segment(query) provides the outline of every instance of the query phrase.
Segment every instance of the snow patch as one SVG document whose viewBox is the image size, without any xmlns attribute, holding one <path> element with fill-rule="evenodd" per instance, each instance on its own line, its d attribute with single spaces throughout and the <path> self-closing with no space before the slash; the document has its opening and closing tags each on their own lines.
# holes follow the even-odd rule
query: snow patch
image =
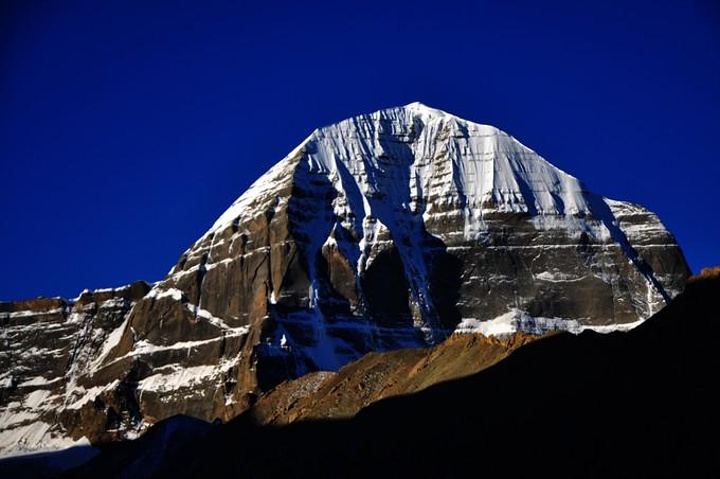
<svg viewBox="0 0 720 479">
<path fill-rule="evenodd" d="M 138 383 L 138 391 L 149 391 L 161 393 L 173 392 L 183 388 L 190 388 L 210 381 L 219 379 L 222 374 L 237 364 L 239 358 L 223 361 L 218 365 L 206 365 L 190 367 L 185 367 L 178 365 L 171 365 L 166 367 L 172 370 L 170 373 L 159 373 L 143 379 Z"/>
<path fill-rule="evenodd" d="M 59 377 L 52 379 L 48 379 L 42 376 L 38 376 L 25 381 L 19 384 L 18 387 L 25 387 L 42 386 L 52 384 L 57 382 L 63 380 L 63 377 Z"/>
<path fill-rule="evenodd" d="M 53 430 L 51 425 L 41 421 L 9 429 L 0 430 L 0 458 L 14 457 L 29 454 L 34 454 L 44 452 L 49 452 L 76 446 L 91 446 L 89 441 L 85 436 L 76 441 Z"/>
<path fill-rule="evenodd" d="M 570 282 L 579 281 L 585 279 L 585 277 L 579 277 L 572 275 L 556 271 L 552 272 L 544 271 L 533 276 L 538 280 L 550 282 Z"/>
<path fill-rule="evenodd" d="M 115 346 L 117 346 L 122 338 L 123 333 L 128 324 L 129 318 L 129 314 L 121 325 L 114 329 L 107 337 L 103 344 L 100 353 L 94 362 L 93 370 L 99 367 Z"/>
<path fill-rule="evenodd" d="M 101 394 L 106 391 L 111 390 L 120 384 L 120 380 L 115 380 L 104 386 L 95 386 L 86 391 L 83 386 L 78 386 L 71 392 L 66 404 L 69 400 L 73 400 L 77 394 L 82 394 L 81 398 L 76 399 L 70 404 L 65 406 L 66 409 L 79 409 L 89 402 L 92 401 Z"/>
<path fill-rule="evenodd" d="M 61 314 L 64 312 L 64 308 L 61 307 L 46 311 L 36 311 L 28 310 L 9 312 L 0 312 L 0 319 L 15 319 L 31 317 L 40 316 L 44 316 Z"/>
<path fill-rule="evenodd" d="M 160 287 L 155 287 L 147 294 L 146 298 L 160 299 L 167 298 L 171 298 L 176 301 L 182 301 L 183 292 L 176 288 L 161 289 Z"/>
<path fill-rule="evenodd" d="M 588 330 L 600 333 L 610 333 L 618 331 L 626 332 L 636 327 L 645 320 L 640 320 L 632 323 L 601 325 L 585 325 L 576 320 L 560 318 L 534 317 L 519 309 L 514 308 L 506 313 L 491 320 L 479 320 L 475 318 L 463 318 L 460 324 L 456 327 L 455 332 L 462 333 L 479 333 L 487 336 L 506 337 L 518 332 L 536 335 L 540 335 L 553 331 L 566 331 L 577 335 Z"/>
</svg>

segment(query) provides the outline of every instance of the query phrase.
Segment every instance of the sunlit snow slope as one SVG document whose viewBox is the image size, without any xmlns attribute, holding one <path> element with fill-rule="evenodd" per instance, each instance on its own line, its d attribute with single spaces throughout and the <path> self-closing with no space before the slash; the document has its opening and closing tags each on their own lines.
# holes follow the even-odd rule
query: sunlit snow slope
<svg viewBox="0 0 720 479">
<path fill-rule="evenodd" d="M 256 395 L 287 379 L 318 370 L 334 370 L 370 351 L 426 346 L 441 341 L 454 332 L 475 332 L 503 336 L 518 330 L 538 335 L 552 329 L 609 331 L 629 329 L 654 313 L 681 291 L 689 271 L 676 241 L 652 212 L 633 204 L 610 200 L 588 191 L 579 180 L 553 166 L 519 141 L 494 127 L 474 123 L 418 103 L 355 117 L 318 130 L 253 184 L 180 259 L 168 276 L 137 302 L 75 380 L 73 410 L 59 415 L 58 428 L 75 438 L 106 439 L 135 433 L 160 419 L 180 412 L 208 420 L 233 417 L 253 403 Z"/>
</svg>

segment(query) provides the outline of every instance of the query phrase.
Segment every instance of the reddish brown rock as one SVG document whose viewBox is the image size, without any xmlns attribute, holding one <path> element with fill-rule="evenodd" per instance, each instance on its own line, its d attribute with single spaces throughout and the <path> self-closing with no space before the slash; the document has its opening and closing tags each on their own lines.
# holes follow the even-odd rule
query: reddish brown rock
<svg viewBox="0 0 720 479">
<path fill-rule="evenodd" d="M 539 335 L 559 328 L 572 331 L 628 329 L 650 316 L 681 291 L 690 272 L 675 240 L 653 213 L 639 206 L 600 197 L 507 134 L 491 126 L 476 124 L 418 104 L 363 115 L 320 129 L 252 185 L 180 258 L 169 274 L 138 301 L 116 298 L 124 306 L 78 349 L 66 342 L 46 360 L 53 377 L 70 377 L 58 415 L 60 427 L 69 435 L 97 440 L 135 436 L 157 420 L 182 413 L 209 421 L 233 417 L 279 384 L 318 371 L 335 371 L 369 353 L 439 345 L 456 332 L 510 335 L 517 331 Z M 75 337 L 65 327 L 64 304 L 45 305 L 43 338 Z M 348 411 L 383 394 L 373 387 L 391 388 L 379 379 L 362 383 L 366 397 L 353 405 L 334 399 L 338 411 Z M 107 292 L 76 302 L 83 307 L 107 300 Z M 419 352 L 403 352 L 397 359 L 406 367 Z M 482 348 L 499 357 L 505 349 L 489 343 Z M 427 381 L 441 380 L 444 372 L 429 374 Z M 382 378 L 385 364 L 379 362 L 373 369 Z M 448 375 L 463 372 L 460 362 Z M 11 320 L 21 324 L 25 319 L 16 314 Z"/>
</svg>

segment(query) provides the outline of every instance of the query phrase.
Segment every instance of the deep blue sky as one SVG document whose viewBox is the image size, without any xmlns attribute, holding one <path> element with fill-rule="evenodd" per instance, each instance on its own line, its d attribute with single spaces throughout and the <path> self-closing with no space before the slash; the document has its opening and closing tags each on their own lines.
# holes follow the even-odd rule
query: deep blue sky
<svg viewBox="0 0 720 479">
<path fill-rule="evenodd" d="M 714 1 L 528 2 L 387 2 L 281 2 L 5 1 L 0 4 L 0 237 L 0 300 L 46 295 L 75 296 L 81 289 L 117 286 L 137 279 L 160 280 L 181 254 L 248 185 L 316 128 L 362 112 L 419 101 L 471 120 L 498 126 L 604 195 L 640 203 L 657 212 L 679 239 L 693 269 L 720 263 L 720 169 L 717 144 L 720 137 L 720 10 Z"/>
</svg>

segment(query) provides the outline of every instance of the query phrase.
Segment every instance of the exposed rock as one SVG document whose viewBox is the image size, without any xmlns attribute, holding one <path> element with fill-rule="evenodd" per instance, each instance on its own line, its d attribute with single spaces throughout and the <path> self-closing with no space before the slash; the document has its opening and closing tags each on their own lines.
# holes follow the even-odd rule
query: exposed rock
<svg viewBox="0 0 720 479">
<path fill-rule="evenodd" d="M 96 390 L 85 390 L 77 379 L 92 368 L 92 362 L 102 355 L 105 342 L 122 324 L 134 303 L 149 292 L 150 286 L 141 281 L 122 288 L 83 292 L 77 299 L 69 301 L 59 298 L 40 298 L 32 300 L 0 303 L 0 338 L 2 345 L 0 352 L 0 453 L 31 451 L 59 447 L 71 444 L 64 429 L 59 426 L 62 417 L 71 418 L 70 427 L 86 422 L 85 414 L 76 414 L 78 404 L 86 402 L 92 407 L 103 411 L 101 420 L 95 424 L 82 426 L 93 431 L 107 429 L 107 408 L 99 403 L 94 402 Z"/>
<path fill-rule="evenodd" d="M 689 278 L 688 281 L 690 283 L 707 279 L 712 279 L 720 277 L 720 265 L 715 267 L 708 267 L 702 268 L 701 272 L 697 275 L 694 275 Z"/>
<path fill-rule="evenodd" d="M 540 337 L 521 333 L 516 333 L 508 338 L 485 337 L 479 334 L 455 334 L 439 345 L 431 348 L 406 349 L 382 353 L 369 353 L 360 359 L 345 366 L 336 373 L 321 372 L 308 374 L 300 378 L 282 383 L 260 399 L 250 412 L 254 420 L 260 424 L 281 425 L 303 420 L 336 419 L 352 417 L 363 408 L 381 399 L 414 393 L 436 384 L 478 373 L 504 359 L 516 349 Z"/>
<path fill-rule="evenodd" d="M 562 332 L 526 345 L 492 367 L 468 377 L 438 384 L 419 392 L 375 402 L 350 419 L 300 421 L 282 427 L 257 425 L 247 413 L 214 428 L 200 440 L 189 439 L 159 464 L 151 463 L 156 476 L 177 479 L 203 476 L 268 478 L 467 477 L 572 477 L 605 478 L 628 477 L 718 477 L 720 473 L 716 435 L 720 422 L 720 410 L 717 405 L 720 389 L 715 377 L 720 365 L 716 345 L 720 332 L 720 276 L 709 276 L 695 281 L 669 306 L 629 333 L 598 334 L 589 331 L 576 336 Z M 104 453 L 69 474 L 67 478 L 128 477 L 116 457 L 142 458 L 134 441 L 117 445 L 117 450 Z M 137 467 L 137 462 L 126 459 L 125 463 Z"/>
<path fill-rule="evenodd" d="M 181 257 L 176 266 L 123 316 L 114 316 L 112 333 L 105 329 L 69 364 L 51 364 L 53 379 L 71 370 L 57 415 L 61 428 L 74 439 L 85 436 L 96 442 L 134 436 L 158 420 L 182 413 L 206 420 L 229 419 L 253 405 L 257 397 L 285 381 L 316 371 L 334 371 L 370 352 L 437 345 L 457 331 L 507 337 L 518 331 L 539 335 L 555 329 L 612 331 L 630 329 L 657 311 L 681 291 L 690 272 L 676 241 L 654 214 L 639 206 L 600 197 L 504 132 L 493 127 L 476 124 L 418 103 L 359 116 L 318 130 L 252 185 Z M 48 321 L 62 323 L 63 314 L 47 312 Z M 8 404 L 6 411 L 21 412 Z M 65 348 L 56 357 L 66 358 Z"/>
</svg>

